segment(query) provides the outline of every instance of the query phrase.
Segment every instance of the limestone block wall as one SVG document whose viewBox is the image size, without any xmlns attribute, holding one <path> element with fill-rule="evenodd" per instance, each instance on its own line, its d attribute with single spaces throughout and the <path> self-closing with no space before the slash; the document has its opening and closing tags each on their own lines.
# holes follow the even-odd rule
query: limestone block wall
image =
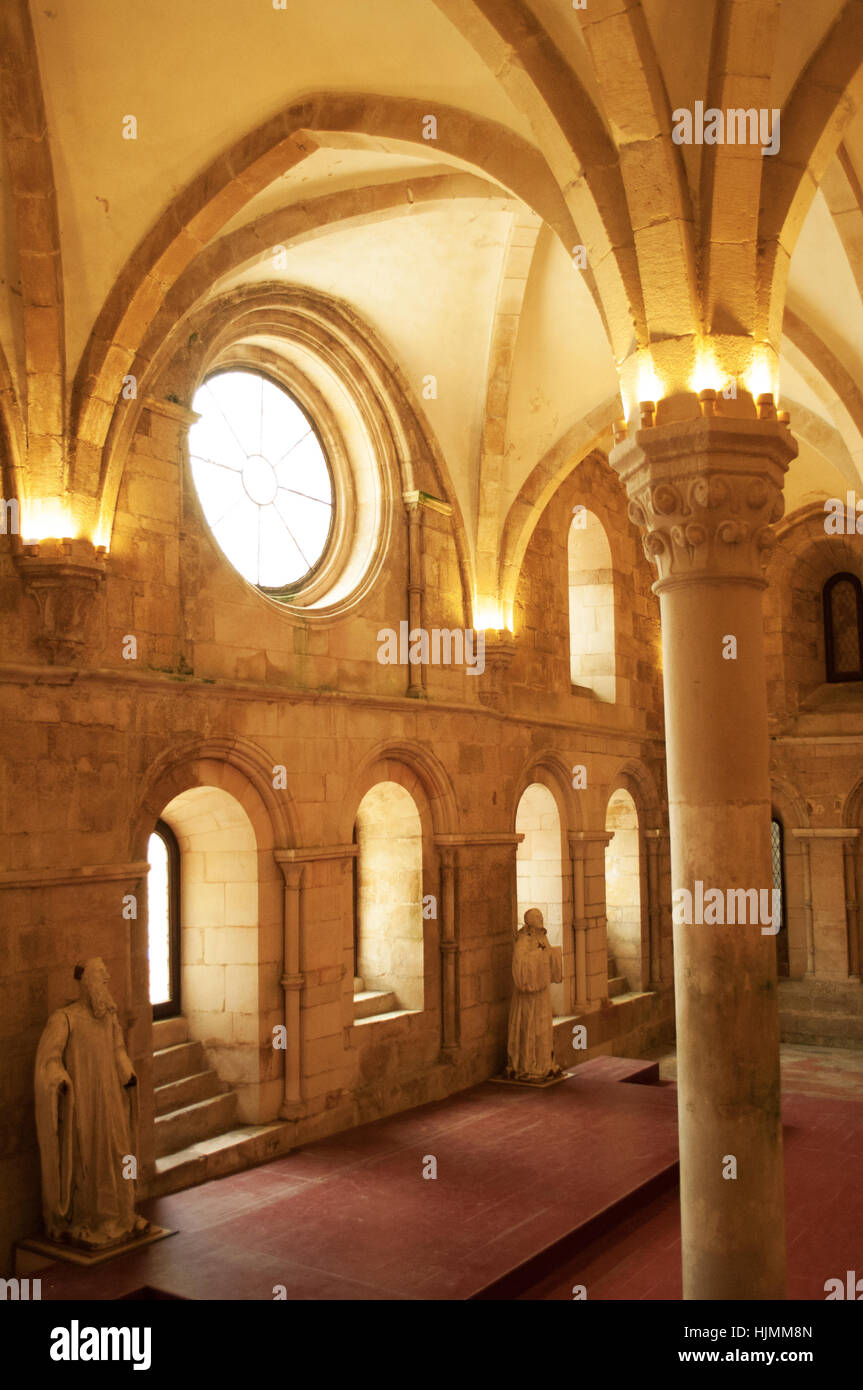
<svg viewBox="0 0 863 1390">
<path fill-rule="evenodd" d="M 536 700 L 568 719 L 585 719 L 615 725 L 621 717 L 652 733 L 662 734 L 661 644 L 658 601 L 650 590 L 655 574 L 644 558 L 640 538 L 627 517 L 625 490 L 602 457 L 590 455 L 572 471 L 545 507 L 528 544 L 516 592 L 514 628 L 519 634 L 518 649 L 509 673 L 514 706 L 525 713 L 536 706 Z M 574 691 L 570 647 L 569 552 L 573 507 L 583 506 L 603 523 L 608 538 L 614 594 L 613 623 L 616 702 L 610 704 L 594 692 Z M 596 644 L 604 649 L 590 653 L 596 679 L 601 679 L 607 664 L 604 639 L 597 638 Z M 604 602 L 608 592 L 601 584 L 593 595 Z"/>
</svg>

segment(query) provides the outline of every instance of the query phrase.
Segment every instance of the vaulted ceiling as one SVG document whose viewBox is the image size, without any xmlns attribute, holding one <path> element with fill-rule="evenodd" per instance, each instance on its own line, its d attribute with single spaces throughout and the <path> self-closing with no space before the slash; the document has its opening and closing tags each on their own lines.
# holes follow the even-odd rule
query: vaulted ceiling
<svg viewBox="0 0 863 1390">
<path fill-rule="evenodd" d="M 648 353 L 662 381 L 685 378 L 700 342 L 714 339 L 732 372 L 751 348 L 778 349 L 779 389 L 802 447 L 786 486 L 789 508 L 863 483 L 863 110 L 858 111 L 863 59 L 863 0 L 590 0 L 578 11 L 569 0 L 321 0 L 307 7 L 296 0 L 149 0 L 142 6 L 103 0 L 6 0 L 0 18 L 4 150 L 0 236 L 0 389 L 17 489 L 37 501 L 53 491 L 85 531 L 93 525 L 119 381 L 135 360 L 166 294 L 180 317 L 211 297 L 267 279 L 323 291 L 351 305 L 399 363 L 444 454 L 481 587 L 489 590 L 506 514 L 538 466 L 563 477 L 631 403 L 633 372 Z M 782 146 L 772 159 L 751 148 L 673 144 L 670 113 L 698 102 L 782 109 Z M 438 381 L 437 399 L 422 399 L 421 383 L 431 373 Z M 574 264 L 571 248 L 584 244 L 587 265 Z"/>
</svg>

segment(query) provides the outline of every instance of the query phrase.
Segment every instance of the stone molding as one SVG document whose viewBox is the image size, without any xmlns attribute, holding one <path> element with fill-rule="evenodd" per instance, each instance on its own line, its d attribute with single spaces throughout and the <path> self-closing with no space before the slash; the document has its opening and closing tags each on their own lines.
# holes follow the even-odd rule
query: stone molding
<svg viewBox="0 0 863 1390">
<path fill-rule="evenodd" d="M 358 846 L 355 844 L 285 849 L 273 850 L 274 857 L 280 866 L 327 860 L 333 860 L 355 858 L 358 853 Z"/>
<path fill-rule="evenodd" d="M 91 884 L 140 879 L 149 873 L 150 867 L 148 862 L 136 862 L 122 865 L 86 866 L 75 868 L 38 868 L 0 872 L 0 889 L 30 888 L 35 889 L 63 886 L 87 886 Z"/>
<path fill-rule="evenodd" d="M 861 832 L 859 828 L 850 827 L 844 828 L 791 828 L 792 836 L 799 839 L 837 839 L 849 841 L 859 838 Z"/>
<path fill-rule="evenodd" d="M 712 416 L 638 429 L 612 449 L 609 461 L 625 485 L 629 498 L 628 518 L 641 530 L 645 555 L 658 569 L 659 577 L 653 588 L 657 593 L 674 583 L 701 580 L 765 583 L 762 572 L 776 540 L 772 527 L 784 515 L 783 478 L 798 449 L 786 425 L 773 419 L 742 419 Z"/>
</svg>

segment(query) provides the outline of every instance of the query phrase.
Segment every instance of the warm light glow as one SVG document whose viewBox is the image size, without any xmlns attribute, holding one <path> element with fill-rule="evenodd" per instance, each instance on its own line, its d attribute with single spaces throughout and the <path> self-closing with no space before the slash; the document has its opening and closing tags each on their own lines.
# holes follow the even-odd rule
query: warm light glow
<svg viewBox="0 0 863 1390">
<path fill-rule="evenodd" d="M 664 395 L 664 388 L 661 381 L 656 374 L 649 358 L 643 358 L 639 365 L 638 374 L 638 402 L 652 401 L 658 403 Z"/>
<path fill-rule="evenodd" d="M 707 350 L 703 350 L 698 353 L 695 367 L 690 380 L 690 390 L 697 394 L 708 389 L 719 391 L 723 385 L 723 378 L 713 353 Z"/>
<path fill-rule="evenodd" d="M 506 624 L 503 614 L 502 606 L 498 600 L 476 596 L 474 606 L 474 628 L 479 631 L 490 630 L 500 631 L 506 629 Z"/>
<path fill-rule="evenodd" d="M 756 401 L 761 394 L 776 394 L 776 385 L 770 363 L 765 350 L 756 350 L 751 364 L 744 378 L 746 388 Z"/>
<path fill-rule="evenodd" d="M 64 539 L 75 538 L 78 534 L 78 529 L 71 520 L 63 504 L 57 499 L 47 498 L 29 500 L 24 507 L 21 530 L 25 543 L 34 543 L 48 539 Z"/>
</svg>

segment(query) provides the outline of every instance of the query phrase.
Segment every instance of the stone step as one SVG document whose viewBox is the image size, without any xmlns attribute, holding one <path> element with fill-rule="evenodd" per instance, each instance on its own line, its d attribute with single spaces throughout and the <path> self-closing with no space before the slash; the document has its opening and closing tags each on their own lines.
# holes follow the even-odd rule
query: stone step
<svg viewBox="0 0 863 1390">
<path fill-rule="evenodd" d="M 185 1042 L 154 1051 L 154 1086 L 158 1087 L 181 1078 L 206 1070 L 201 1042 Z"/>
<path fill-rule="evenodd" d="M 188 1041 L 188 1024 L 184 1016 L 179 1016 L 153 1021 L 153 1051 L 160 1050 Z"/>
<path fill-rule="evenodd" d="M 628 988 L 625 977 L 618 976 L 608 978 L 608 992 L 609 998 L 614 998 L 627 992 Z"/>
<path fill-rule="evenodd" d="M 217 1074 L 211 1070 L 205 1070 L 156 1087 L 154 1091 L 154 1100 L 155 1114 L 159 1116 L 188 1106 L 196 1102 L 208 1099 L 220 1093 L 221 1089 Z"/>
<path fill-rule="evenodd" d="M 863 1017 L 833 1013 L 810 1013 L 787 1011 L 780 1006 L 780 1034 L 782 1042 L 805 1045 L 831 1047 L 863 1047 Z"/>
<path fill-rule="evenodd" d="M 198 1142 L 218 1135 L 230 1129 L 234 1123 L 238 1096 L 233 1092 L 227 1092 L 156 1117 L 155 1122 L 155 1154 L 157 1158 L 172 1154 Z"/>
<path fill-rule="evenodd" d="M 156 1159 L 154 1176 L 147 1185 L 146 1197 L 155 1197 L 179 1191 L 267 1161 L 291 1149 L 295 1143 L 295 1125 L 278 1122 L 266 1125 L 238 1127 Z"/>
<path fill-rule="evenodd" d="M 364 1019 L 384 1013 L 395 1012 L 400 1008 L 395 994 L 391 991 L 365 991 L 354 996 L 354 1020 Z"/>
</svg>

